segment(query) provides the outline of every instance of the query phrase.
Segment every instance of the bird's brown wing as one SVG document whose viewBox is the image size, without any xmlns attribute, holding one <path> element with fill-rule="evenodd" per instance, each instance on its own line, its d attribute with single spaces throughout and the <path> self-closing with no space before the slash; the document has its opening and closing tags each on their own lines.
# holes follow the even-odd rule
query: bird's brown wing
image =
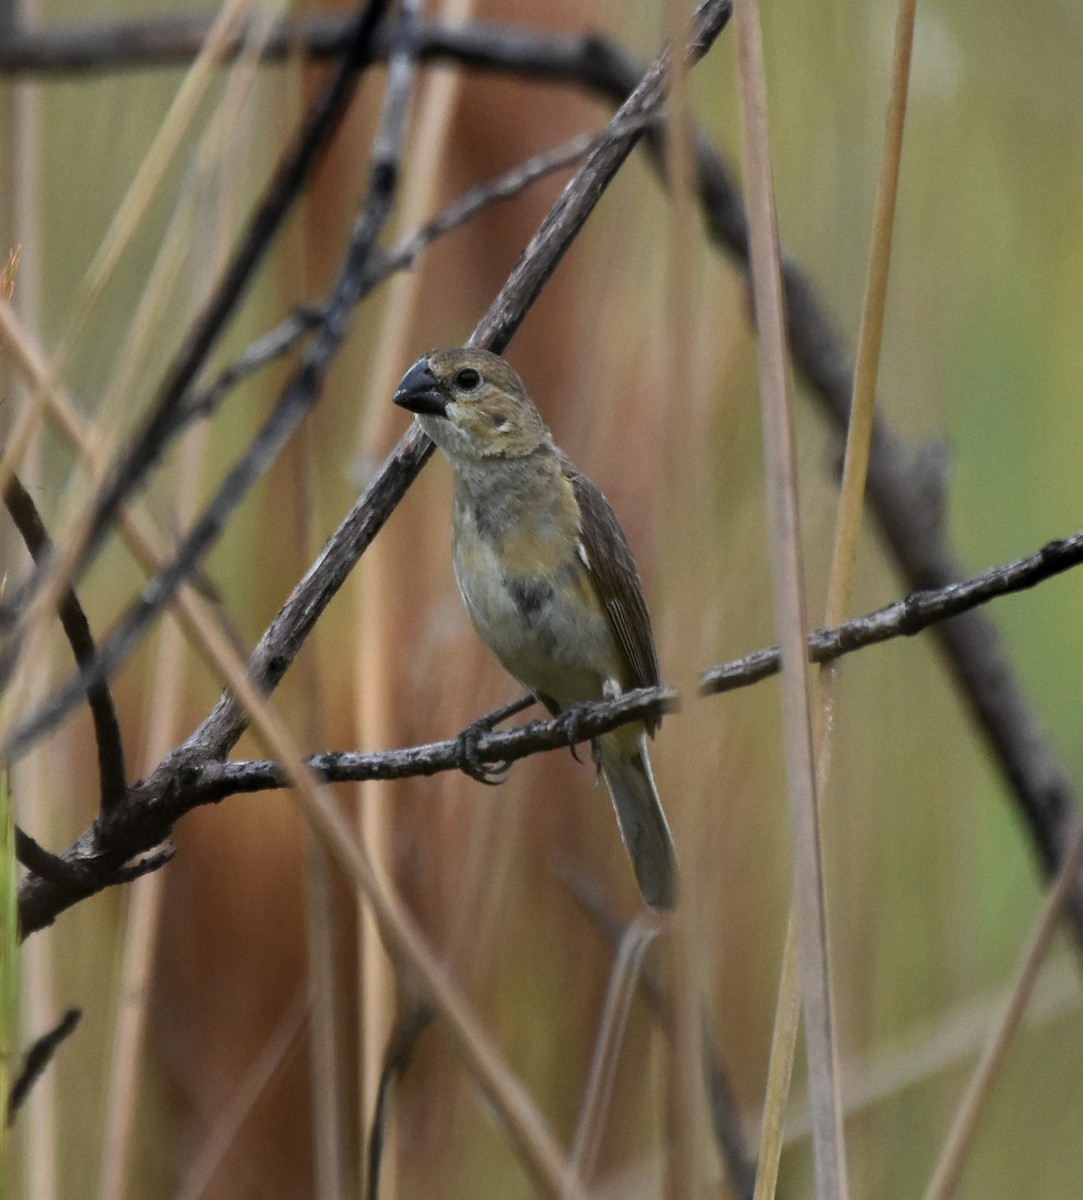
<svg viewBox="0 0 1083 1200">
<path fill-rule="evenodd" d="M 649 687 L 658 685 L 660 677 L 650 618 L 642 593 L 638 572 L 632 553 L 612 507 L 598 488 L 562 456 L 562 467 L 571 484 L 582 515 L 580 533 L 587 560 L 587 569 L 625 662 L 632 687 Z M 652 734 L 658 721 L 650 721 L 648 726 Z"/>
</svg>

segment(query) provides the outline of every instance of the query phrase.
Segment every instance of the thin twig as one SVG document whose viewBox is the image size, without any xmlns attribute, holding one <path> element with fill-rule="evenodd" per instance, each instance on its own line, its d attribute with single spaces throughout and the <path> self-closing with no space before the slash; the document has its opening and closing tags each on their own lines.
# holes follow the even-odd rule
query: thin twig
<svg viewBox="0 0 1083 1200">
<path fill-rule="evenodd" d="M 901 636 L 910 636 L 970 611 L 996 597 L 1025 590 L 1083 562 L 1083 532 L 1050 542 L 1033 554 L 990 569 L 966 581 L 947 584 L 939 588 L 913 592 L 909 596 L 868 615 L 845 622 L 834 629 L 814 631 L 808 638 L 809 655 L 812 662 L 825 662 L 864 647 Z M 728 664 L 710 668 L 701 677 L 701 690 L 706 694 L 714 694 L 766 678 L 779 670 L 779 647 L 769 647 Z"/>
<path fill-rule="evenodd" d="M 83 1015 L 79 1008 L 70 1008 L 55 1027 L 37 1039 L 27 1053 L 22 1070 L 12 1085 L 7 1102 L 6 1126 L 13 1127 L 18 1110 L 25 1102 L 33 1086 L 43 1074 L 60 1046 L 75 1030 Z"/>
<path fill-rule="evenodd" d="M 378 1200 L 383 1151 L 387 1125 L 390 1118 L 390 1104 L 394 1088 L 409 1064 L 420 1036 L 431 1023 L 435 1014 L 429 1005 L 419 1004 L 412 1007 L 400 1020 L 387 1048 L 378 1086 L 371 1126 L 369 1131 L 367 1161 L 368 1165 L 365 1195 L 366 1200 Z"/>
<path fill-rule="evenodd" d="M 127 786 L 122 735 L 112 695 L 107 683 L 101 679 L 85 689 L 94 729 L 99 768 L 100 806 L 105 811 L 123 800 Z M 11 475 L 4 491 L 5 506 L 36 563 L 45 561 L 51 552 L 51 541 L 33 499 L 16 475 Z M 96 650 L 88 620 L 73 588 L 68 587 L 63 594 L 58 611 L 61 624 L 78 666 L 83 667 L 93 662 Z"/>
<path fill-rule="evenodd" d="M 367 274 L 359 299 L 363 298 L 393 274 L 412 267 L 422 252 L 441 237 L 465 224 L 494 204 L 515 197 L 534 183 L 574 164 L 598 147 L 610 135 L 608 130 L 577 135 L 561 145 L 528 158 L 495 178 L 473 187 L 416 231 L 376 258 Z M 205 418 L 211 415 L 231 389 L 260 369 L 285 356 L 325 321 L 325 310 L 316 304 L 302 307 L 253 342 L 206 388 L 194 396 L 178 420 L 184 424 L 195 418 Z M 654 123 L 654 118 L 642 118 L 629 122 L 628 131 L 644 130 Z"/>
<path fill-rule="evenodd" d="M 482 346 L 499 353 L 506 346 L 532 302 L 558 264 L 610 181 L 643 135 L 645 129 L 637 127 L 640 119 L 657 111 L 667 91 L 669 55 L 667 50 L 655 61 L 620 106 L 610 125 L 613 135 L 594 151 L 584 168 L 577 173 L 542 224 L 485 316 L 475 329 L 468 344 Z M 690 65 L 700 60 L 731 15 L 731 0 L 706 0 L 697 9 L 687 60 Z"/>
</svg>

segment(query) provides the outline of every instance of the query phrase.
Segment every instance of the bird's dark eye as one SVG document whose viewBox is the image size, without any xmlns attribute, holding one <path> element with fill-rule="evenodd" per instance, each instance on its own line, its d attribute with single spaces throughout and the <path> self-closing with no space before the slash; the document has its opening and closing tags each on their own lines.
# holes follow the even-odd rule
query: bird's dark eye
<svg viewBox="0 0 1083 1200">
<path fill-rule="evenodd" d="M 457 373 L 455 377 L 455 382 L 458 387 L 463 390 L 468 391 L 474 390 L 481 383 L 481 377 L 478 371 L 472 368 L 464 368 Z"/>
</svg>

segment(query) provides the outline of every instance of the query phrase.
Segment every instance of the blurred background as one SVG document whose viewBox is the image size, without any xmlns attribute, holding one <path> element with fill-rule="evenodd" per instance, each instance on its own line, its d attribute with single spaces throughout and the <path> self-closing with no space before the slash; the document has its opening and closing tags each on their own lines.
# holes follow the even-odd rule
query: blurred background
<svg viewBox="0 0 1083 1200">
<path fill-rule="evenodd" d="M 285 791 L 232 798 L 176 826 L 177 859 L 158 875 L 80 904 L 24 946 L 20 966 L 19 1042 L 25 1046 L 75 1004 L 85 1013 L 9 1137 L 8 1194 L 25 1198 L 359 1196 L 362 1146 L 388 1032 L 415 1001 Z M 700 703 L 691 698 L 697 670 L 775 641 L 767 552 L 755 350 L 744 275 L 708 244 L 698 218 L 676 228 L 654 171 L 633 154 L 507 349 L 561 445 L 610 497 L 640 561 L 666 681 L 686 690 L 685 711 L 665 722 L 651 753 L 687 875 L 709 1020 L 753 1146 L 762 1099 L 792 872 L 776 681 Z M 1081 474 L 1083 330 L 1083 9 L 1061 0 L 920 5 L 879 394 L 880 411 L 913 449 L 942 442 L 950 462 L 946 519 L 961 559 L 973 573 L 1083 527 Z M 965 1080 L 1041 899 L 1037 857 L 927 635 L 864 652 L 846 661 L 838 701 L 825 845 L 852 1194 L 911 1198 L 925 1187 Z M 187 88 L 183 67 L 0 79 L 0 258 L 21 247 L 12 305 L 56 369 L 105 455 L 138 421 L 327 68 L 296 57 L 268 66 L 241 59 Z M 496 790 L 455 774 L 336 791 L 560 1140 L 573 1135 L 615 950 L 576 892 L 590 887 L 613 920 L 627 921 L 640 904 L 604 791 L 566 751 L 524 760 Z M 567 171 L 480 215 L 361 305 L 315 411 L 233 520 L 206 563 L 206 581 L 248 651 L 407 424 L 388 397 L 421 351 L 467 338 L 568 177 Z M 274 700 L 305 750 L 380 749 L 449 737 L 517 691 L 477 642 L 455 592 L 449 554 L 450 472 L 432 461 L 317 627 Z M 857 337 L 895 13 L 886 1 L 830 0 L 814 6 L 764 5 L 764 31 L 780 233 L 851 341 Z M 1056 946 L 967 1164 L 961 1196 L 1075 1195 L 1083 1168 L 1079 954 L 1066 935 Z M 471 186 L 608 119 L 612 109 L 583 90 L 442 66 L 422 67 L 390 239 L 407 233 Z M 535 1189 L 438 1020 L 420 1038 L 394 1098 L 382 1196 L 533 1196 Z M 215 357 L 216 369 L 330 283 L 361 196 L 385 75 L 369 71 L 334 146 Z M 1083 773 L 1078 723 L 1083 581 L 1071 573 L 991 609 L 1014 665 L 1070 775 Z M 222 686 L 166 617 L 116 677 L 130 776 L 142 777 L 205 716 Z M 601 1195 L 658 1195 L 666 1043 L 640 1000 L 632 1007 L 593 1180 Z M 170 538 L 187 528 L 279 395 L 289 364 L 260 371 L 173 450 L 140 502 Z M 95 818 L 94 744 L 82 713 L 13 768 L 16 819 L 49 848 L 65 847 Z M 602 32 L 646 60 L 665 36 L 657 5 L 641 0 L 431 0 L 428 14 L 518 22 L 549 33 Z M 820 623 L 833 529 L 838 445 L 799 384 L 796 397 L 810 620 Z M 44 423 L 20 470 L 53 534 L 60 536 L 85 506 L 91 486 L 68 442 Z M 691 79 L 693 112 L 728 162 L 740 167 L 740 118 L 733 36 L 727 29 Z M 26 25 L 216 15 L 213 6 L 174 0 L 37 0 L 17 7 Z M 79 588 L 95 631 L 105 631 L 139 588 L 142 576 L 114 538 Z M 800 1049 L 779 1196 L 812 1194 Z M 861 548 L 855 616 L 906 593 L 870 527 Z M 88 300 L 86 276 L 130 190 L 146 201 L 106 284 Z M 8 432 L 27 396 L 7 357 L 1 359 L 0 430 Z M 58 632 L 32 683 L 37 696 L 69 674 L 69 653 Z M 180 131 L 154 189 L 139 174 L 156 137 Z M 5 523 L 0 568 L 18 577 L 27 559 Z M 333 11 L 312 2 L 288 8 L 296 16 Z M 234 755 L 262 753 L 247 737 Z"/>
</svg>

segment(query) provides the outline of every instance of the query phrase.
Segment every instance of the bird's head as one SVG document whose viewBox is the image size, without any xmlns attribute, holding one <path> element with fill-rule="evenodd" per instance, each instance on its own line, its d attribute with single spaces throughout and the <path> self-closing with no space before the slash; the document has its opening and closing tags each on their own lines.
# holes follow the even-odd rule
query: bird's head
<svg viewBox="0 0 1083 1200">
<path fill-rule="evenodd" d="M 530 454 L 549 439 L 548 431 L 517 373 L 500 357 L 485 350 L 469 348 L 441 348 L 422 356 L 405 374 L 393 396 L 393 402 L 414 413 L 427 434 L 451 459 L 476 460 L 490 458 L 518 458 Z"/>
</svg>

